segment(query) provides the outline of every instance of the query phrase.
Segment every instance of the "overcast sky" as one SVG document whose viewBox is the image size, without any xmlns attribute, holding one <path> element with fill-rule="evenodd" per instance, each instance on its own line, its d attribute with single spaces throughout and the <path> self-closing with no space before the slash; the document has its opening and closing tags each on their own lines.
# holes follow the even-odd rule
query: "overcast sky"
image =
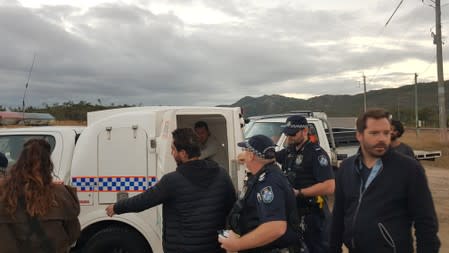
<svg viewBox="0 0 449 253">
<path fill-rule="evenodd" d="M 114 104 L 171 105 L 207 105 L 230 104 L 245 96 L 257 96 L 276 94 L 305 98 L 327 94 L 355 94 L 363 92 L 362 79 L 363 72 L 367 77 L 367 90 L 411 84 L 417 71 L 420 82 L 436 81 L 435 47 L 430 33 L 435 32 L 434 9 L 428 6 L 431 1 L 405 0 L 388 25 L 384 25 L 401 0 L 320 0 L 316 1 L 252 0 L 139 0 L 130 1 L 72 0 L 0 0 L 0 105 L 16 107 L 21 106 L 30 67 L 35 54 L 35 62 L 26 96 L 26 104 L 38 106 L 60 102 L 84 100 L 93 103 Z M 444 41 L 449 31 L 449 0 L 442 0 L 442 26 Z M 449 49 L 446 43 L 443 47 L 443 57 L 449 60 Z M 445 78 L 449 77 L 449 68 L 445 67 Z"/>
</svg>

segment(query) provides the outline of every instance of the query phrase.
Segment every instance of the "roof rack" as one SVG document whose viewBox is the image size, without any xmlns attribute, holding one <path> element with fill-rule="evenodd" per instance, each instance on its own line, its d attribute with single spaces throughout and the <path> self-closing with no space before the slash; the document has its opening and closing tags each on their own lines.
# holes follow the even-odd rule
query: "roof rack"
<svg viewBox="0 0 449 253">
<path fill-rule="evenodd" d="M 294 111 L 290 111 L 290 113 L 298 114 L 299 115 L 308 117 L 312 117 L 314 116 L 314 112 L 313 112 L 309 110 L 292 110 Z"/>
</svg>

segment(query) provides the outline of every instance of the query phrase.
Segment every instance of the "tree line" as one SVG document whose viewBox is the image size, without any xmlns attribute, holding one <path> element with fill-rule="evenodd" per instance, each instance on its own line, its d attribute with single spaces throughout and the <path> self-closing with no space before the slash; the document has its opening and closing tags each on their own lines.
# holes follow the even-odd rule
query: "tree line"
<svg viewBox="0 0 449 253">
<path fill-rule="evenodd" d="M 30 106 L 25 108 L 25 112 L 30 113 L 48 113 L 52 115 L 57 120 L 64 120 L 87 121 L 87 112 L 118 108 L 129 107 L 133 107 L 138 105 L 131 104 L 121 104 L 115 105 L 113 102 L 109 105 L 104 105 L 99 101 L 96 105 L 89 102 L 83 100 L 76 103 L 71 101 L 60 103 L 55 103 L 51 105 L 45 103 L 40 106 Z M 23 111 L 21 107 L 15 108 L 9 108 L 9 110 L 16 112 L 21 112 Z M 7 109 L 5 107 L 0 105 L 0 111 L 4 111 Z"/>
</svg>

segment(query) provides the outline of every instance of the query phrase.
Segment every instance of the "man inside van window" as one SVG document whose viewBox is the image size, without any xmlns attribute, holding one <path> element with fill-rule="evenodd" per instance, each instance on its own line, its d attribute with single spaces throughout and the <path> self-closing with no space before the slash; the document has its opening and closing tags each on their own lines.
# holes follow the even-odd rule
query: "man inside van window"
<svg viewBox="0 0 449 253">
<path fill-rule="evenodd" d="M 214 136 L 212 136 L 209 130 L 208 124 L 204 121 L 199 121 L 194 124 L 194 129 L 199 138 L 201 151 L 201 156 L 198 158 L 203 159 L 216 160 L 216 155 L 219 149 L 219 144 L 217 140 Z"/>
</svg>

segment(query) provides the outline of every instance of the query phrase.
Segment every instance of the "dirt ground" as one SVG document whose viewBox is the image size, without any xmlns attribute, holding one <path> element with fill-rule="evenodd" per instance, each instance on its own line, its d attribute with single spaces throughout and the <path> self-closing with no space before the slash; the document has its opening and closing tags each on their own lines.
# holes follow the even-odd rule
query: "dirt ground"
<svg viewBox="0 0 449 253">
<path fill-rule="evenodd" d="M 430 166 L 426 166 L 426 173 L 432 193 L 437 214 L 439 222 L 439 237 L 442 243 L 440 253 L 449 253 L 449 170 L 445 168 L 438 168 Z"/>
</svg>

